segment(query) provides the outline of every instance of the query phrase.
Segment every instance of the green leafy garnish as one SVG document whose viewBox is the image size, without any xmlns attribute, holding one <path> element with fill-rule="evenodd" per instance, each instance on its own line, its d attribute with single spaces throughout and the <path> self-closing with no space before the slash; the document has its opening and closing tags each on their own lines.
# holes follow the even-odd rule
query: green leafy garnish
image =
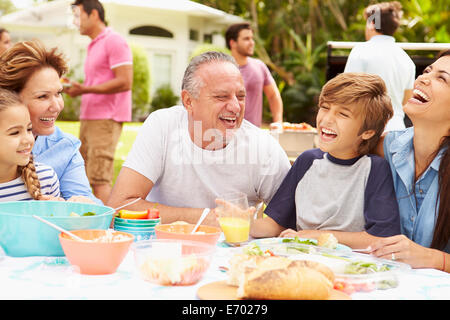
<svg viewBox="0 0 450 320">
<path fill-rule="evenodd" d="M 248 255 L 257 255 L 261 256 L 265 254 L 264 253 L 259 246 L 255 243 L 250 243 L 250 244 L 245 247 L 244 246 L 243 252 Z"/>
<path fill-rule="evenodd" d="M 376 263 L 360 261 L 356 261 L 347 265 L 345 269 L 344 273 L 349 274 L 367 274 L 372 273 L 389 271 L 390 268 L 386 265 L 384 265 L 378 266 Z"/>
<path fill-rule="evenodd" d="M 308 240 L 310 239 L 300 240 L 297 236 L 293 239 L 285 238 L 281 241 L 284 243 L 296 243 L 308 245 L 317 245 L 314 241 Z"/>
<path fill-rule="evenodd" d="M 94 212 L 85 212 L 87 213 L 83 213 L 82 216 L 93 216 L 97 214 Z"/>
<path fill-rule="evenodd" d="M 296 253 L 296 251 L 304 253 L 310 253 L 310 250 L 307 248 L 291 246 L 287 246 L 286 248 L 286 252 L 289 253 Z M 292 252 L 293 251 L 295 252 Z"/>
</svg>

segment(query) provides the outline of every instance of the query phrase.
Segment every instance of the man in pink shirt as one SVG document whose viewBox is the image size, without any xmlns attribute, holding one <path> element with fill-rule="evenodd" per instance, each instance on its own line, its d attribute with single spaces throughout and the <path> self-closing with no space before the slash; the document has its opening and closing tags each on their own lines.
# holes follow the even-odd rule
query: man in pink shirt
<svg viewBox="0 0 450 320">
<path fill-rule="evenodd" d="M 263 91 L 267 98 L 272 115 L 273 122 L 277 122 L 281 123 L 283 120 L 283 103 L 277 86 L 267 66 L 260 59 L 251 58 L 254 52 L 254 45 L 253 32 L 249 23 L 239 23 L 229 27 L 225 35 L 227 47 L 231 50 L 232 55 L 238 64 L 243 78 L 246 90 L 245 113 L 244 118 L 260 128 L 262 122 L 263 100 Z"/>
<path fill-rule="evenodd" d="M 72 82 L 72 86 L 64 91 L 72 97 L 82 95 L 80 119 L 80 139 L 82 143 L 80 151 L 85 160 L 87 175 L 96 197 L 106 203 L 111 191 L 114 168 L 114 154 L 122 129 L 122 122 L 131 121 L 132 106 L 131 101 L 131 91 L 133 75 L 132 62 L 132 53 L 124 38 L 110 28 L 106 26 L 103 5 L 98 0 L 76 0 L 73 6 L 75 17 L 75 22 L 79 28 L 80 34 L 89 36 L 92 40 L 88 47 L 84 69 L 85 73 L 85 80 L 83 84 Z"/>
</svg>

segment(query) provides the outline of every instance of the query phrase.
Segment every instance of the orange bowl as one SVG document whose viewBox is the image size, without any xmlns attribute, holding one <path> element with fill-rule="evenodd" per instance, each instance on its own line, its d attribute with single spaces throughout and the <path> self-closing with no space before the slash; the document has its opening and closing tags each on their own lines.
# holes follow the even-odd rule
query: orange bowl
<svg viewBox="0 0 450 320">
<path fill-rule="evenodd" d="M 67 258 L 72 265 L 78 267 L 81 274 L 97 275 L 110 274 L 115 273 L 117 269 L 125 257 L 129 250 L 130 246 L 134 240 L 134 236 L 128 233 L 110 230 L 94 230 L 73 230 L 72 233 L 87 241 L 79 241 L 63 233 L 59 233 L 59 239 L 64 252 Z"/>
<path fill-rule="evenodd" d="M 217 227 L 200 225 L 195 234 L 191 234 L 191 233 L 195 226 L 194 224 L 163 224 L 155 226 L 155 234 L 157 239 L 175 239 L 182 240 L 197 241 L 211 244 L 216 245 L 221 234 L 221 229 Z"/>
</svg>

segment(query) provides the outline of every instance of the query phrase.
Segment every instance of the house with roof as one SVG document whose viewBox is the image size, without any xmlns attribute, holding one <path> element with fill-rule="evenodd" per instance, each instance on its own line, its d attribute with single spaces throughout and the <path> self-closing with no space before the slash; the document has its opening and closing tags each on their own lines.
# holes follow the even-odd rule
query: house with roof
<svg viewBox="0 0 450 320">
<path fill-rule="evenodd" d="M 197 46 L 203 43 L 210 43 L 217 46 L 225 46 L 224 31 L 229 25 L 243 21 L 241 18 L 207 6 L 192 1 L 182 0 L 102 0 L 108 25 L 125 37 L 130 45 L 136 45 L 142 47 L 147 53 L 151 69 L 152 85 L 152 93 L 160 86 L 168 83 L 176 94 L 180 91 L 182 78 L 191 53 Z M 70 67 L 78 77 L 83 77 L 83 65 L 90 38 L 86 36 L 81 36 L 74 24 L 71 6 L 74 0 L 57 0 L 33 6 L 1 17 L 0 26 L 9 30 L 13 42 L 35 39 L 39 39 L 48 47 L 57 47 L 66 55 Z"/>
</svg>

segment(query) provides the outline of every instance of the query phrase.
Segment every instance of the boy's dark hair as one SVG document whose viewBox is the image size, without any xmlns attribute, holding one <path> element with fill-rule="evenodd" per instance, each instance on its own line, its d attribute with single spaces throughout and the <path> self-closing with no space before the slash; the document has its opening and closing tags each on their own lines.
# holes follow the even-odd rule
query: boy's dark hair
<svg viewBox="0 0 450 320">
<path fill-rule="evenodd" d="M 250 23 L 244 22 L 246 23 L 240 23 L 231 25 L 227 30 L 225 34 L 226 45 L 228 49 L 231 49 L 230 42 L 232 40 L 237 41 L 239 34 L 241 30 L 246 29 L 252 30 Z"/>
<path fill-rule="evenodd" d="M 97 0 L 77 0 L 71 5 L 76 6 L 82 5 L 83 6 L 83 10 L 89 15 L 91 14 L 93 10 L 97 10 L 100 19 L 103 23 L 107 24 L 105 18 L 105 12 L 102 4 Z"/>
<path fill-rule="evenodd" d="M 393 110 L 390 97 L 388 96 L 386 87 L 384 82 L 379 76 L 363 73 L 342 73 L 337 76 L 326 83 L 322 89 L 319 99 L 319 106 L 325 103 L 343 105 L 352 105 L 357 107 L 356 111 L 358 115 L 362 120 L 362 125 L 359 132 L 361 134 L 368 130 L 374 130 L 376 134 L 371 138 L 363 141 L 357 150 L 361 155 L 368 154 L 376 145 L 384 130 L 386 123 L 393 115 Z"/>
<path fill-rule="evenodd" d="M 369 21 L 375 25 L 376 31 L 386 35 L 392 36 L 395 32 L 400 24 L 400 20 L 403 13 L 402 9 L 402 5 L 397 1 L 390 2 L 384 2 L 371 5 L 365 8 L 364 13 L 364 18 Z"/>
</svg>

